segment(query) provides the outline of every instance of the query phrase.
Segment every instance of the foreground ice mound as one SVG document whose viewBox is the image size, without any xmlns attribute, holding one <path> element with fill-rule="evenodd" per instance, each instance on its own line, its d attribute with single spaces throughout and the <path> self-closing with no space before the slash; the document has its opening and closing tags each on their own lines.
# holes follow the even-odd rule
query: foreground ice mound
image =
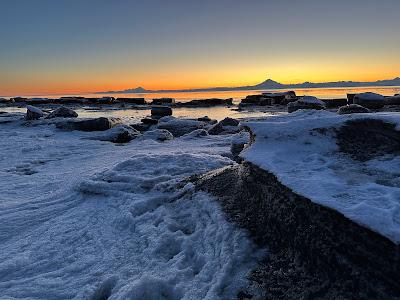
<svg viewBox="0 0 400 300">
<path fill-rule="evenodd" d="M 178 139 L 162 144 L 145 138 L 122 146 L 85 139 L 93 133 L 76 131 L 56 131 L 50 127 L 24 127 L 16 129 L 10 125 L 3 128 L 2 135 L 8 128 L 15 131 L 15 144 L 1 145 L 2 154 L 8 156 L 8 162 L 1 160 L 1 167 L 10 166 L 12 162 L 20 162 L 20 157 L 37 159 L 41 157 L 54 160 L 34 165 L 38 172 L 30 176 L 11 173 L 2 174 L 3 192 L 0 201 L 0 298 L 67 299 L 234 299 L 239 291 L 247 285 L 246 275 L 257 263 L 258 259 L 263 253 L 254 246 L 244 231 L 238 229 L 227 221 L 219 206 L 210 195 L 195 190 L 192 184 L 182 183 L 182 178 L 232 164 L 231 160 L 221 155 L 229 150 L 230 139 L 204 137 L 201 144 L 194 139 Z M 28 189 L 29 182 L 36 182 L 32 189 Z"/>
<path fill-rule="evenodd" d="M 306 197 L 314 202 L 336 210 L 350 219 L 387 237 L 396 243 L 400 244 L 400 155 L 400 114 L 392 113 L 341 115 L 324 111 L 300 111 L 290 115 L 269 118 L 261 121 L 243 123 L 252 132 L 253 144 L 241 154 L 244 159 L 275 174 L 280 181 L 296 193 Z M 345 126 L 353 126 L 356 121 L 357 135 L 345 130 Z M 373 122 L 366 122 L 362 120 L 372 120 L 384 125 L 379 127 Z M 372 143 L 373 147 L 367 147 L 368 141 Z M 351 135 L 347 140 L 342 134 Z"/>
</svg>

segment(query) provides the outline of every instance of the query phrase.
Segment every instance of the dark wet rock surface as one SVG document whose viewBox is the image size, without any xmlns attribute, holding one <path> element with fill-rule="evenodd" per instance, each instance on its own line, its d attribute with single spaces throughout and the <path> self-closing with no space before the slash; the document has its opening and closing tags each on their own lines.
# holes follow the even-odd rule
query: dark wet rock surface
<svg viewBox="0 0 400 300">
<path fill-rule="evenodd" d="M 357 104 L 349 104 L 351 105 L 347 105 L 339 107 L 338 112 L 338 114 L 343 115 L 343 114 L 362 113 L 370 113 L 371 111 L 367 108 L 364 107 Z"/>
<path fill-rule="evenodd" d="M 206 191 L 217 197 L 230 220 L 239 226 L 248 230 L 253 238 L 260 246 L 268 247 L 269 253 L 268 258 L 249 275 L 254 285 L 261 288 L 266 299 L 397 299 L 400 295 L 400 247 L 382 236 L 351 221 L 338 212 L 314 203 L 308 199 L 296 194 L 280 183 L 274 175 L 249 163 L 243 163 L 215 171 L 192 179 L 198 189 Z M 249 291 L 243 291 L 243 295 L 247 295 Z"/>
<path fill-rule="evenodd" d="M 78 116 L 78 114 L 73 110 L 69 108 L 62 106 L 53 111 L 48 115 L 45 117 L 48 119 L 59 117 L 66 118 L 77 118 Z"/>
<path fill-rule="evenodd" d="M 396 130 L 396 125 L 379 120 L 369 119 L 361 119 L 357 120 L 352 120 L 348 121 L 337 131 L 336 138 L 340 151 L 349 154 L 354 159 L 361 161 L 366 161 L 381 155 L 390 154 L 400 154 L 400 131 Z"/>
</svg>

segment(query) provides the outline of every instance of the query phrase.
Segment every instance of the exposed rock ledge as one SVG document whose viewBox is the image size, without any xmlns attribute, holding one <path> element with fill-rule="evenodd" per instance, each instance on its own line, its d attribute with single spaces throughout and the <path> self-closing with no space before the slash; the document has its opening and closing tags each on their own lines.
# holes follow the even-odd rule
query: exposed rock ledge
<svg viewBox="0 0 400 300">
<path fill-rule="evenodd" d="M 245 163 L 217 170 L 193 179 L 197 188 L 209 192 L 219 199 L 225 212 L 232 221 L 242 227 L 247 229 L 258 244 L 268 247 L 270 252 L 267 260 L 251 273 L 251 278 L 255 285 L 264 291 L 264 296 L 270 299 L 397 299 L 400 295 L 400 248 L 387 238 L 353 222 L 334 210 L 317 204 L 295 193 L 280 183 L 274 175 L 250 163 Z M 240 296 L 246 297 L 246 293 Z"/>
</svg>

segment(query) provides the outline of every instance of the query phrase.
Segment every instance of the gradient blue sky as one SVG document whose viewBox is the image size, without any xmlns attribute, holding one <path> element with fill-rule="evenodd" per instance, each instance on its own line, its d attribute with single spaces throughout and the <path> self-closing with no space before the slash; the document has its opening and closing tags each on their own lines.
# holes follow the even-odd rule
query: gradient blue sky
<svg viewBox="0 0 400 300">
<path fill-rule="evenodd" d="M 148 88 L 173 88 L 219 86 L 231 86 L 257 83 L 269 77 L 282 82 L 345 80 L 373 80 L 400 76 L 400 0 L 362 0 L 246 1 L 180 1 L 176 0 L 166 1 L 152 0 L 148 1 L 58 0 L 0 0 L 1 9 L 0 28 L 0 94 L 7 95 L 30 93 L 73 92 L 119 89 L 140 86 Z"/>
</svg>

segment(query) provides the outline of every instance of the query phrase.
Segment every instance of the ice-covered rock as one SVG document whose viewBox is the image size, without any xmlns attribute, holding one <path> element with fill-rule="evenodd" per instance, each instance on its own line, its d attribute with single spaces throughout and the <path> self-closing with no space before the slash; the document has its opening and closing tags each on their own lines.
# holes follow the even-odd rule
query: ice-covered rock
<svg viewBox="0 0 400 300">
<path fill-rule="evenodd" d="M 342 115 L 343 114 L 363 113 L 369 113 L 370 111 L 368 108 L 361 106 L 357 104 L 352 104 L 344 106 L 343 106 L 339 108 L 337 113 Z"/>
<path fill-rule="evenodd" d="M 296 101 L 292 102 L 290 102 L 287 106 L 289 114 L 290 113 L 300 109 L 310 109 L 321 110 L 325 109 L 325 103 L 315 97 L 311 96 L 305 96 Z"/>
<path fill-rule="evenodd" d="M 353 99 L 354 104 L 356 104 L 372 109 L 377 109 L 382 108 L 385 104 L 385 97 L 379 94 L 374 93 L 370 92 L 368 92 L 364 93 L 356 94 Z"/>
<path fill-rule="evenodd" d="M 157 117 L 171 116 L 172 114 L 172 109 L 170 107 L 162 106 L 155 106 L 151 108 L 151 115 Z"/>
<path fill-rule="evenodd" d="M 164 129 L 157 129 L 153 130 L 147 131 L 142 134 L 139 139 L 144 140 L 149 139 L 153 140 L 160 141 L 172 140 L 174 137 L 168 130 Z"/>
<path fill-rule="evenodd" d="M 78 117 L 78 114 L 73 110 L 64 106 L 62 106 L 56 109 L 48 115 L 45 117 L 48 119 L 60 117 L 63 118 L 74 118 Z"/>
<path fill-rule="evenodd" d="M 134 139 L 141 134 L 140 133 L 140 132 L 129 126 L 120 124 L 112 128 L 102 132 L 103 133 L 90 137 L 88 139 L 104 141 L 109 141 L 115 143 L 126 143 Z"/>
<path fill-rule="evenodd" d="M 27 109 L 26 120 L 36 120 L 44 116 L 44 114 L 42 110 L 36 107 L 29 105 L 27 105 Z"/>
<path fill-rule="evenodd" d="M 190 119 L 183 119 L 171 117 L 165 117 L 160 119 L 158 124 L 157 127 L 159 129 L 165 129 L 172 133 L 174 137 L 178 137 L 191 132 L 198 129 L 202 129 L 206 127 L 207 123 L 196 120 Z"/>
<path fill-rule="evenodd" d="M 105 117 L 99 117 L 99 118 L 83 120 L 72 120 L 60 122 L 56 124 L 56 127 L 60 129 L 67 130 L 90 131 L 104 131 L 112 128 L 117 125 L 122 123 L 121 119 L 117 118 Z"/>
<path fill-rule="evenodd" d="M 398 244 L 400 243 L 400 218 L 398 212 L 400 205 L 398 173 L 400 169 L 400 115 L 393 113 L 358 114 L 342 115 L 325 111 L 300 111 L 285 116 L 271 117 L 264 120 L 244 123 L 253 133 L 255 140 L 241 155 L 245 160 L 275 174 L 280 181 L 294 192 L 307 198 L 316 203 L 338 211 L 353 221 L 377 232 Z"/>
<path fill-rule="evenodd" d="M 235 119 L 227 117 L 216 124 L 207 131 L 211 135 L 227 134 L 236 133 L 240 131 L 239 128 L 239 121 Z"/>
<path fill-rule="evenodd" d="M 197 129 L 193 131 L 182 136 L 184 137 L 181 138 L 197 138 L 201 137 L 208 136 L 208 132 L 204 129 Z"/>
</svg>

